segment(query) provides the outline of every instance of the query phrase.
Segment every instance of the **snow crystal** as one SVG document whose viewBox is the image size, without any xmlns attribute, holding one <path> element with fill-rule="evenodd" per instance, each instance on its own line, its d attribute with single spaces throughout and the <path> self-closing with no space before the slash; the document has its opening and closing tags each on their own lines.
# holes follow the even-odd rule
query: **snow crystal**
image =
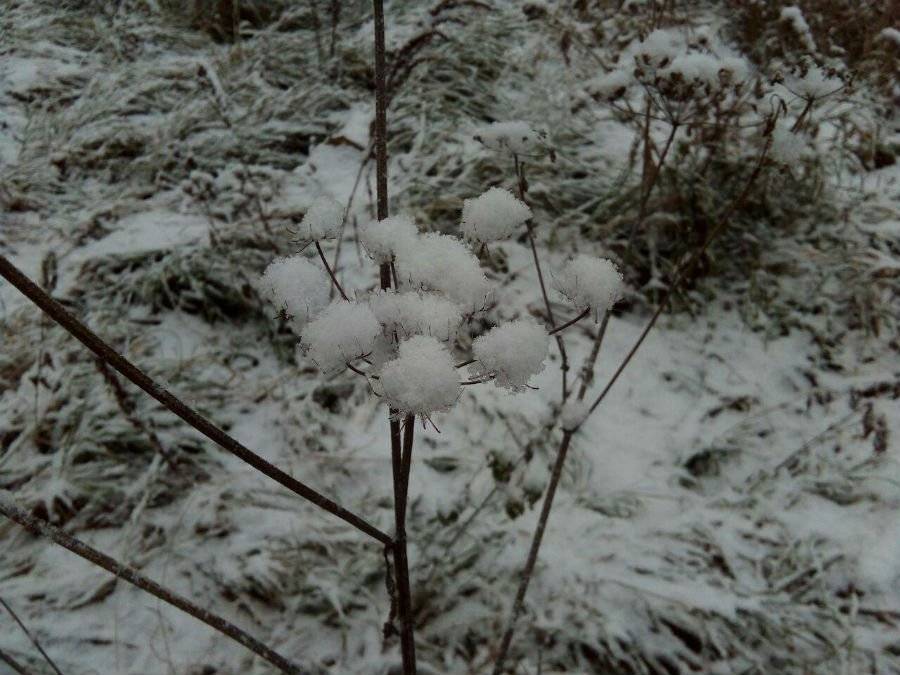
<svg viewBox="0 0 900 675">
<path fill-rule="evenodd" d="M 590 85 L 593 92 L 602 97 L 608 99 L 614 99 L 626 93 L 628 89 L 634 81 L 633 74 L 620 69 L 616 69 L 605 74 L 593 80 Z"/>
<path fill-rule="evenodd" d="M 539 147 L 541 139 L 541 134 L 535 130 L 527 123 L 523 121 L 509 121 L 505 122 L 495 122 L 476 131 L 474 137 L 488 148 L 495 150 L 507 150 L 515 154 L 527 154 L 535 152 Z"/>
<path fill-rule="evenodd" d="M 811 52 L 816 52 L 816 47 L 811 30 L 800 8 L 796 6 L 788 6 L 781 9 L 780 20 L 789 22 L 792 28 L 798 35 L 805 48 Z"/>
<path fill-rule="evenodd" d="M 276 259 L 267 267 L 259 282 L 259 288 L 262 296 L 286 314 L 293 329 L 299 333 L 305 324 L 329 303 L 330 281 L 323 269 L 301 256 L 295 256 Z"/>
<path fill-rule="evenodd" d="M 567 431 L 572 431 L 580 427 L 584 422 L 589 414 L 590 403 L 586 401 L 571 397 L 564 404 L 560 414 L 560 423 L 563 429 Z"/>
<path fill-rule="evenodd" d="M 769 151 L 769 157 L 775 161 L 789 166 L 803 159 L 807 150 L 806 144 L 801 136 L 792 132 L 785 123 L 778 123 L 773 130 L 771 136 L 771 145 Z"/>
<path fill-rule="evenodd" d="M 462 321 L 461 311 L 455 303 L 441 296 L 431 293 L 385 291 L 375 293 L 368 299 L 372 309 L 387 335 L 396 334 L 402 338 L 414 335 L 429 335 L 443 341 L 448 341 L 456 336 L 457 330 Z"/>
<path fill-rule="evenodd" d="M 413 242 L 401 242 L 396 251 L 396 264 L 398 276 L 419 287 L 441 292 L 459 304 L 465 313 L 472 313 L 485 307 L 490 293 L 490 285 L 473 253 L 457 238 L 437 233 L 423 234 Z"/>
<path fill-rule="evenodd" d="M 410 217 L 403 215 L 399 215 L 370 223 L 361 229 L 359 234 L 360 242 L 372 258 L 379 264 L 390 262 L 396 253 L 397 249 L 402 243 L 411 244 L 418 236 L 418 228 Z"/>
<path fill-rule="evenodd" d="M 339 203 L 328 197 L 318 197 L 308 208 L 302 220 L 299 230 L 300 239 L 311 241 L 333 238 L 338 236 L 343 221 L 344 207 Z"/>
<path fill-rule="evenodd" d="M 319 317 L 309 323 L 303 333 L 302 342 L 309 356 L 324 373 L 332 373 L 342 370 L 347 362 L 370 353 L 381 334 L 381 327 L 374 313 L 366 302 L 350 302 L 340 299 L 332 302 Z"/>
<path fill-rule="evenodd" d="M 465 199 L 462 214 L 461 229 L 466 237 L 475 241 L 487 243 L 507 238 L 533 215 L 530 208 L 507 190 L 501 188 L 493 187 L 474 199 Z"/>
<path fill-rule="evenodd" d="M 451 353 L 436 338 L 429 336 L 415 336 L 399 344 L 399 357 L 385 364 L 380 373 L 380 383 L 385 397 L 390 405 L 404 413 L 423 415 L 445 410 L 452 406 L 459 397 L 461 389 L 458 376 Z"/>
<path fill-rule="evenodd" d="M 477 362 L 474 369 L 478 376 L 492 375 L 497 386 L 517 391 L 525 388 L 530 378 L 543 370 L 551 338 L 545 329 L 533 321 L 524 318 L 497 326 L 475 340 L 472 346 L 473 354 Z"/>
<path fill-rule="evenodd" d="M 578 254 L 553 278 L 553 287 L 576 306 L 578 310 L 590 309 L 597 320 L 620 299 L 624 282 L 623 277 L 614 263 L 608 259 L 598 258 L 585 254 Z"/>
<path fill-rule="evenodd" d="M 809 68 L 805 75 L 796 82 L 794 88 L 799 95 L 808 99 L 820 98 L 836 92 L 843 86 L 843 82 L 839 79 L 828 75 L 818 66 L 814 66 Z"/>
</svg>

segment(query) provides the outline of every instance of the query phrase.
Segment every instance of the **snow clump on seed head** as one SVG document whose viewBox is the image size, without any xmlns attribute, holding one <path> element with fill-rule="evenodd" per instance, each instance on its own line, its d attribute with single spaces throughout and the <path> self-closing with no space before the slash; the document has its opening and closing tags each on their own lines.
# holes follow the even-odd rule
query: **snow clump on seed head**
<svg viewBox="0 0 900 675">
<path fill-rule="evenodd" d="M 473 354 L 477 360 L 475 371 L 480 376 L 492 375 L 497 386 L 516 391 L 526 388 L 531 377 L 541 372 L 549 349 L 550 337 L 545 329 L 533 321 L 526 319 L 521 319 L 497 326 L 475 340 L 472 346 Z"/>
<path fill-rule="evenodd" d="M 330 282 L 325 272 L 302 256 L 294 256 L 276 259 L 267 267 L 259 281 L 259 289 L 263 297 L 287 315 L 293 329 L 299 333 L 304 325 L 329 304 Z"/>
<path fill-rule="evenodd" d="M 372 222 L 362 228 L 359 235 L 361 243 L 371 257 L 379 264 L 389 263 L 397 253 L 398 248 L 405 244 L 410 247 L 419 236 L 418 229 L 410 217 L 403 215 L 399 215 Z"/>
<path fill-rule="evenodd" d="M 303 333 L 302 342 L 309 356 L 325 374 L 342 371 L 348 362 L 369 354 L 375 345 L 376 340 L 381 334 L 381 326 L 369 305 L 363 302 L 350 302 L 340 299 L 331 303 L 318 318 L 308 324 Z"/>
<path fill-rule="evenodd" d="M 369 299 L 369 304 L 387 336 L 391 336 L 395 333 L 401 338 L 416 335 L 429 335 L 441 341 L 448 341 L 455 337 L 462 320 L 462 314 L 458 306 L 450 300 L 433 293 L 380 291 L 372 294 Z"/>
<path fill-rule="evenodd" d="M 463 233 L 470 240 L 487 243 L 507 238 L 533 215 L 530 208 L 507 190 L 501 188 L 493 187 L 474 199 L 464 199 L 461 226 Z"/>
<path fill-rule="evenodd" d="M 461 390 L 457 371 L 450 353 L 436 338 L 428 336 L 414 336 L 399 344 L 399 357 L 385 364 L 380 373 L 380 383 L 384 396 L 390 405 L 405 414 L 429 415 L 449 408 L 457 401 Z"/>
<path fill-rule="evenodd" d="M 302 241 L 315 241 L 337 237 L 343 222 L 344 207 L 332 198 L 323 196 L 314 200 L 307 210 L 301 222 L 299 229 L 299 236 Z"/>
<path fill-rule="evenodd" d="M 578 254 L 568 262 L 553 280 L 553 287 L 566 298 L 579 310 L 590 310 L 598 321 L 621 297 L 624 284 L 623 276 L 614 263 L 607 259 L 599 258 L 585 254 Z"/>
<path fill-rule="evenodd" d="M 504 122 L 496 122 L 478 129 L 474 137 L 486 147 L 493 150 L 506 150 L 515 154 L 530 154 L 536 152 L 540 146 L 542 134 L 531 127 L 526 121 L 506 121 Z"/>
</svg>

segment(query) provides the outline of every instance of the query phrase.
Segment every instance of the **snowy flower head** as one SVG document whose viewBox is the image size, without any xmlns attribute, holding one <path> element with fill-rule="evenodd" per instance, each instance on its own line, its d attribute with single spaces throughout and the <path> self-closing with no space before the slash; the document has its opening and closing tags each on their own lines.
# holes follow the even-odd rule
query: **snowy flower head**
<svg viewBox="0 0 900 675">
<path fill-rule="evenodd" d="M 402 413 L 427 416 L 433 413 L 449 409 L 457 400 L 461 391 L 458 375 L 451 354 L 446 347 L 432 336 L 413 336 L 399 345 L 399 357 L 385 364 L 380 373 L 380 385 L 387 402 Z"/>
<path fill-rule="evenodd" d="M 315 241 L 338 237 L 343 220 L 344 207 L 329 197 L 322 196 L 314 200 L 307 210 L 300 224 L 298 236 L 305 241 Z"/>
<path fill-rule="evenodd" d="M 612 101 L 620 98 L 626 94 L 628 90 L 634 83 L 634 78 L 632 73 L 622 69 L 615 69 L 591 81 L 589 85 L 590 91 L 595 95 L 607 101 Z"/>
<path fill-rule="evenodd" d="M 334 301 L 323 311 L 321 315 L 306 326 L 302 338 L 302 345 L 306 348 L 307 354 L 325 374 L 342 371 L 348 362 L 367 355 L 373 350 L 377 339 L 381 336 L 381 326 L 369 305 L 363 302 L 350 302 L 339 299 Z"/>
<path fill-rule="evenodd" d="M 479 376 L 492 376 L 497 386 L 516 391 L 526 388 L 531 377 L 541 372 L 549 349 L 550 337 L 545 329 L 533 321 L 522 319 L 497 326 L 475 340 L 472 347 L 476 365 L 474 369 Z"/>
<path fill-rule="evenodd" d="M 623 276 L 614 263 L 607 259 L 599 258 L 585 254 L 578 254 L 567 263 L 553 278 L 553 287 L 579 310 L 590 310 L 598 321 L 621 297 L 624 284 Z"/>
<path fill-rule="evenodd" d="M 533 154 L 540 150 L 543 134 L 534 129 L 527 123 L 523 121 L 508 121 L 504 122 L 495 122 L 477 130 L 474 138 L 479 141 L 486 147 L 493 150 L 506 151 L 516 154 L 523 155 Z"/>
<path fill-rule="evenodd" d="M 462 321 L 462 313 L 458 306 L 450 300 L 434 293 L 380 291 L 371 295 L 369 303 L 385 334 L 390 337 L 395 334 L 401 338 L 417 335 L 429 335 L 441 341 L 449 341 L 456 337 L 457 331 Z"/>
<path fill-rule="evenodd" d="M 493 187 L 478 197 L 464 200 L 462 215 L 461 228 L 467 239 L 483 243 L 488 243 L 507 238 L 533 215 L 530 208 L 507 190 L 501 188 Z"/>
<path fill-rule="evenodd" d="M 419 237 L 413 242 L 404 242 L 396 251 L 396 269 L 401 279 L 423 289 L 439 291 L 458 304 L 465 313 L 470 314 L 482 309 L 487 305 L 491 287 L 474 254 L 457 238 L 437 233 L 427 233 Z"/>
<path fill-rule="evenodd" d="M 656 68 L 664 66 L 674 58 L 678 50 L 678 42 L 677 37 L 672 31 L 657 29 L 648 34 L 637 46 L 636 53 L 636 59 L 639 65 L 646 65 Z"/>
<path fill-rule="evenodd" d="M 399 247 L 413 245 L 419 234 L 416 225 L 410 217 L 403 215 L 398 215 L 370 223 L 361 229 L 359 236 L 360 242 L 372 258 L 379 264 L 391 262 Z"/>
<path fill-rule="evenodd" d="M 307 322 L 329 304 L 330 284 L 325 272 L 302 256 L 296 256 L 276 259 L 267 267 L 259 282 L 259 288 L 262 296 L 285 314 L 294 330 L 299 333 Z"/>
</svg>

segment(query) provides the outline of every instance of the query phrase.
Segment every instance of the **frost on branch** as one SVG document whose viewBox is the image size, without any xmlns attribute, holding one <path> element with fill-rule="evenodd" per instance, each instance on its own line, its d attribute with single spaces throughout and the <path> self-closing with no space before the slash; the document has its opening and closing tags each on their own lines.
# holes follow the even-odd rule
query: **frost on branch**
<svg viewBox="0 0 900 675">
<path fill-rule="evenodd" d="M 598 258 L 585 254 L 579 254 L 569 261 L 553 279 L 553 287 L 573 304 L 579 310 L 590 309 L 597 321 L 621 298 L 624 282 L 623 277 L 614 263 L 608 259 Z"/>
<path fill-rule="evenodd" d="M 414 335 L 428 335 L 445 342 L 454 338 L 462 321 L 462 314 L 458 306 L 451 301 L 433 293 L 381 291 L 372 294 L 369 300 L 370 305 L 375 315 L 382 326 L 385 334 L 389 337 L 395 334 L 402 339 Z"/>
<path fill-rule="evenodd" d="M 461 388 L 451 354 L 445 346 L 431 336 L 415 336 L 399 344 L 399 357 L 385 364 L 381 371 L 380 380 L 384 395 L 390 405 L 403 413 L 427 416 L 434 412 L 446 410 L 454 404 L 459 397 Z"/>
<path fill-rule="evenodd" d="M 493 376 L 496 385 L 516 391 L 524 389 L 528 384 L 530 378 L 543 370 L 550 343 L 550 337 L 546 330 L 531 320 L 520 319 L 497 326 L 474 341 L 472 346 L 473 354 L 477 362 L 475 368 L 479 376 Z"/>
<path fill-rule="evenodd" d="M 339 299 L 332 302 L 318 318 L 308 324 L 303 333 L 302 342 L 309 356 L 324 373 L 333 373 L 343 370 L 346 363 L 371 353 L 381 333 L 381 326 L 369 305 L 362 302 L 350 302 Z"/>
<path fill-rule="evenodd" d="M 486 147 L 493 150 L 506 150 L 514 154 L 532 154 L 539 149 L 542 135 L 536 131 L 527 123 L 523 121 L 508 121 L 504 122 L 495 122 L 479 129 L 473 137 Z"/>
<path fill-rule="evenodd" d="M 413 242 L 404 242 L 398 249 L 396 255 L 397 272 L 402 281 L 407 281 L 417 287 L 441 292 L 457 303 L 464 312 L 469 314 L 481 310 L 486 306 L 490 292 L 490 285 L 473 253 L 457 238 L 437 233 L 427 233 L 419 237 Z"/>
<path fill-rule="evenodd" d="M 507 190 L 501 188 L 493 187 L 478 197 L 464 200 L 461 225 L 462 232 L 470 240 L 487 243 L 507 238 L 533 215 L 530 208 Z"/>
<path fill-rule="evenodd" d="M 344 207 L 339 203 L 328 197 L 318 197 L 308 208 L 301 222 L 299 229 L 299 239 L 306 241 L 313 241 L 334 238 L 339 235 L 343 219 Z"/>
<path fill-rule="evenodd" d="M 359 236 L 360 242 L 372 258 L 379 264 L 390 262 L 401 245 L 412 246 L 419 235 L 418 230 L 412 219 L 404 215 L 400 215 L 372 222 L 361 229 Z"/>
<path fill-rule="evenodd" d="M 330 282 L 325 272 L 302 256 L 295 256 L 276 259 L 267 267 L 259 282 L 260 291 L 263 297 L 285 313 L 294 330 L 300 333 L 304 325 L 329 304 Z"/>
</svg>

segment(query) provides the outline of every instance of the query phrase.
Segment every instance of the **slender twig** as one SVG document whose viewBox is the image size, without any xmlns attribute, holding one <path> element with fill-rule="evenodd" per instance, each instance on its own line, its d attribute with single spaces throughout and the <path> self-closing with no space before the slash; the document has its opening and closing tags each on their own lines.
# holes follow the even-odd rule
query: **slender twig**
<svg viewBox="0 0 900 675">
<path fill-rule="evenodd" d="M 322 263 L 331 279 L 333 285 L 338 291 L 343 300 L 348 301 L 350 300 L 338 280 L 334 272 L 328 262 L 322 249 L 320 242 L 316 239 L 315 244 L 317 252 Z"/>
<path fill-rule="evenodd" d="M 649 153 L 649 110 L 648 108 L 647 126 L 645 130 L 645 172 L 638 216 L 631 229 L 629 237 L 629 248 L 632 247 L 637 233 L 643 224 L 645 219 L 650 196 L 656 183 L 679 126 L 679 120 L 672 121 L 670 132 L 657 162 L 653 162 L 652 158 Z M 646 163 L 651 164 L 648 168 Z"/>
<path fill-rule="evenodd" d="M 575 317 L 563 324 L 553 329 L 548 333 L 551 335 L 555 335 L 562 332 L 567 328 L 577 323 L 584 318 L 590 313 L 590 307 L 588 307 Z"/>
<path fill-rule="evenodd" d="M 0 650 L 0 661 L 8 665 L 13 671 L 19 675 L 33 675 L 32 673 L 14 659 L 13 657 L 2 650 Z"/>
<path fill-rule="evenodd" d="M 31 633 L 12 608 L 4 599 L 0 598 L 0 603 L 15 621 L 31 642 L 54 671 L 58 675 L 63 675 L 60 670 L 43 648 L 35 636 Z"/>
<path fill-rule="evenodd" d="M 0 254 L 0 275 L 12 284 L 30 300 L 104 362 L 159 402 L 189 425 L 226 450 L 299 496 L 341 519 L 379 542 L 388 545 L 392 544 L 392 538 L 361 517 L 351 512 L 312 488 L 294 478 L 252 451 L 169 392 L 130 361 L 122 356 L 27 277 L 6 258 Z"/>
<path fill-rule="evenodd" d="M 586 359 L 581 371 L 581 383 L 577 397 L 579 401 L 583 400 L 588 389 L 592 383 L 594 378 L 594 369 L 608 325 L 610 317 L 609 311 L 607 310 L 599 328 L 593 344 L 591 353 Z"/>
<path fill-rule="evenodd" d="M 472 364 L 476 362 L 478 360 L 474 359 L 469 359 L 467 360 L 455 365 L 456 370 Z"/>
<path fill-rule="evenodd" d="M 740 195 L 734 199 L 715 227 L 711 230 L 704 243 L 676 273 L 662 301 L 637 340 L 603 390 L 594 401 L 581 422 L 570 429 L 564 429 L 563 434 L 542 506 L 541 512 L 514 602 L 497 655 L 492 675 L 501 675 L 511 644 L 517 621 L 524 607 L 524 599 L 531 580 L 543 536 L 572 436 L 597 407 L 621 375 L 668 304 L 672 296 L 702 257 L 719 232 L 725 227 L 734 211 L 742 205 L 761 171 L 771 141 L 767 138 L 754 169 Z M 597 352 L 606 328 L 603 324 L 596 343 Z M 579 401 L 583 396 L 583 392 L 579 391 Z M 583 383 L 582 388 L 587 391 Z"/>
<path fill-rule="evenodd" d="M 110 573 L 190 615 L 239 643 L 279 669 L 283 673 L 297 674 L 301 672 L 298 666 L 223 618 L 199 606 L 144 576 L 136 570 L 91 547 L 61 530 L 35 517 L 0 497 L 0 514 L 17 523 L 34 534 L 45 537 L 82 558 L 106 570 Z"/>
<path fill-rule="evenodd" d="M 413 624 L 411 614 L 410 586 L 405 529 L 406 495 L 408 488 L 408 469 L 404 472 L 403 461 L 404 457 L 398 410 L 389 407 L 389 418 L 395 509 L 394 565 L 398 598 L 398 618 L 401 625 L 400 634 L 403 675 L 416 675 L 416 660 Z M 389 217 L 387 146 L 387 105 L 388 101 L 386 80 L 385 29 L 383 0 L 373 0 L 374 27 L 375 95 L 375 112 L 374 137 L 376 168 L 376 210 L 378 221 Z M 392 281 L 391 263 L 380 264 L 380 285 L 382 290 L 390 289 Z M 408 420 L 410 451 L 412 442 L 412 421 Z"/>
</svg>

